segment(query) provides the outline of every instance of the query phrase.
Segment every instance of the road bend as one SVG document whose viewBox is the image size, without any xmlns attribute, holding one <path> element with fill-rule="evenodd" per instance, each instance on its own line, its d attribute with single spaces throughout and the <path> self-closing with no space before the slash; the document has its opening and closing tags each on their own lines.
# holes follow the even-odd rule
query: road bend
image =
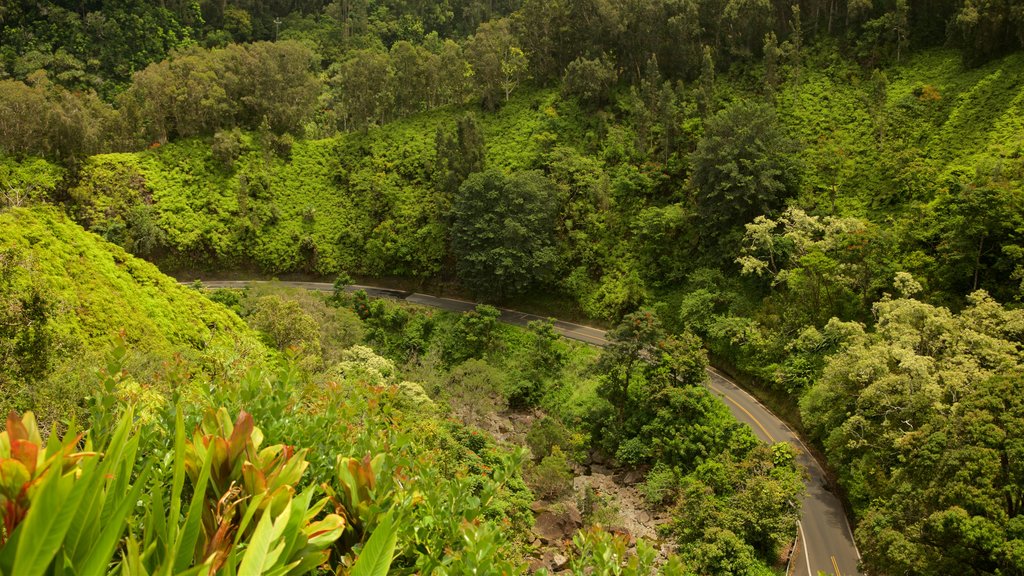
<svg viewBox="0 0 1024 576">
<path fill-rule="evenodd" d="M 797 459 L 806 471 L 806 490 L 797 529 L 799 543 L 797 553 L 791 562 L 791 574 L 798 576 L 816 576 L 820 573 L 838 576 L 858 576 L 859 555 L 850 526 L 839 498 L 831 492 L 823 468 L 797 434 L 784 422 L 735 382 L 714 368 L 709 368 L 708 388 L 725 403 L 736 418 L 750 426 L 759 438 L 770 443 L 785 441 L 797 448 Z M 466 312 L 478 305 L 472 302 L 380 287 L 354 285 L 347 287 L 349 291 L 364 290 L 369 297 L 394 299 L 453 312 Z M 555 319 L 553 328 L 564 337 L 600 347 L 608 344 L 605 330 Z M 546 317 L 500 308 L 500 321 L 520 326 Z M 277 285 L 326 292 L 333 291 L 333 285 L 328 283 L 289 281 L 275 281 Z M 203 286 L 209 288 L 243 288 L 261 281 L 204 281 Z"/>
</svg>

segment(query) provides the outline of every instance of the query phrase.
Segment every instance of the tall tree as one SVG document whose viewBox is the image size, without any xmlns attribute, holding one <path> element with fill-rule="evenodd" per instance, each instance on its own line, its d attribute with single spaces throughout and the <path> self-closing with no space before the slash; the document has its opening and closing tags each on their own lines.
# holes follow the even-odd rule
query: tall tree
<svg viewBox="0 0 1024 576">
<path fill-rule="evenodd" d="M 343 128 L 367 130 L 371 125 L 384 123 L 393 112 L 394 93 L 393 72 L 388 54 L 372 50 L 359 50 L 352 54 L 349 59 L 339 65 L 330 82 L 332 89 L 332 98 L 341 111 L 340 115 L 344 120 Z"/>
<path fill-rule="evenodd" d="M 902 297 L 876 303 L 877 332 L 851 331 L 840 351 L 828 359 L 824 373 L 801 402 L 802 418 L 813 436 L 823 443 L 829 458 L 841 476 L 860 519 L 856 531 L 866 566 L 873 574 L 1015 574 L 1024 570 L 1024 533 L 1021 529 L 1024 471 L 1024 413 L 1020 345 L 1024 316 L 1020 310 L 1007 310 L 981 291 L 971 294 L 968 307 L 959 314 L 920 302 L 909 296 L 922 288 L 909 275 L 899 274 L 894 282 Z"/>
<path fill-rule="evenodd" d="M 461 186 L 453 204 L 452 215 L 452 250 L 457 260 L 457 272 L 462 283 L 474 293 L 487 298 L 501 298 L 522 293 L 550 279 L 557 259 L 555 247 L 555 222 L 561 206 L 560 193 L 542 173 L 535 171 L 519 172 L 509 176 L 499 170 L 491 169 L 470 176 Z"/>
<path fill-rule="evenodd" d="M 454 197 L 462 183 L 473 173 L 484 171 L 485 165 L 485 144 L 483 132 L 475 116 L 471 114 L 467 114 L 458 119 L 454 131 L 447 131 L 439 126 L 435 138 L 435 178 L 438 186 L 449 198 Z"/>
<path fill-rule="evenodd" d="M 692 179 L 699 212 L 702 218 L 702 243 L 723 246 L 735 243 L 737 229 L 759 215 L 779 212 L 787 199 L 795 195 L 800 180 L 798 168 L 793 158 L 794 144 L 777 124 L 773 109 L 763 104 L 740 100 L 710 118 L 705 127 L 705 133 L 692 157 L 694 169 Z"/>
<path fill-rule="evenodd" d="M 482 24 L 468 41 L 466 47 L 466 54 L 483 106 L 490 110 L 495 109 L 503 99 L 507 99 L 518 84 L 528 76 L 528 61 L 511 30 L 511 25 L 507 18 Z"/>
</svg>

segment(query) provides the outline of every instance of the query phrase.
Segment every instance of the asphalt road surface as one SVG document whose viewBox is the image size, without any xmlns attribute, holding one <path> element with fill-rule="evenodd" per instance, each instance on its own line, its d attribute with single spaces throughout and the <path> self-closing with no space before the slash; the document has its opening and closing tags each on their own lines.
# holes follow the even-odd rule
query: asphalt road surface
<svg viewBox="0 0 1024 576">
<path fill-rule="evenodd" d="M 842 576 L 858 575 L 859 553 L 854 542 L 852 532 L 840 501 L 829 489 L 823 469 L 797 435 L 782 421 L 752 396 L 723 374 L 710 367 L 708 388 L 723 400 L 737 419 L 751 426 L 757 436 L 768 442 L 787 441 L 797 448 L 799 461 L 807 471 L 806 485 L 807 489 L 802 505 L 801 519 L 798 523 L 798 553 L 791 562 L 791 574 L 798 576 L 816 576 L 820 573 Z M 453 312 L 463 312 L 474 309 L 476 303 L 384 288 L 354 285 L 349 287 L 349 291 L 364 290 L 370 297 L 396 299 Z M 597 346 L 607 345 L 606 331 L 597 328 L 556 320 L 553 328 L 565 337 Z M 530 321 L 544 319 L 540 316 L 499 308 L 502 322 L 524 326 Z M 328 292 L 334 290 L 330 283 L 280 281 L 279 285 Z M 202 281 L 205 288 L 241 288 L 259 281 Z"/>
</svg>

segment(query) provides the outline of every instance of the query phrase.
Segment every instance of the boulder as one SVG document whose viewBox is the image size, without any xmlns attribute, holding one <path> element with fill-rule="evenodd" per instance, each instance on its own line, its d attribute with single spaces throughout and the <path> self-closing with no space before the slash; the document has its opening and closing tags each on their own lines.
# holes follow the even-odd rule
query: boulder
<svg viewBox="0 0 1024 576">
<path fill-rule="evenodd" d="M 545 544 L 558 543 L 571 538 L 576 531 L 583 526 L 581 514 L 574 504 L 567 504 L 553 507 L 540 512 L 536 517 L 533 531 L 538 535 Z"/>
</svg>

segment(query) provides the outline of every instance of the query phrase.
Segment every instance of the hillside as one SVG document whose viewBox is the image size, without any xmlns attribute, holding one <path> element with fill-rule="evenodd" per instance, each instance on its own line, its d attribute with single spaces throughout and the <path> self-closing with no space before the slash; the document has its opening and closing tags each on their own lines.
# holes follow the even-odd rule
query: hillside
<svg viewBox="0 0 1024 576">
<path fill-rule="evenodd" d="M 330 276 L 341 271 L 363 275 L 450 279 L 455 271 L 448 263 L 452 193 L 443 189 L 437 145 L 438 131 L 451 132 L 466 109 L 446 109 L 332 139 L 297 142 L 282 154 L 267 149 L 256 135 L 239 135 L 237 156 L 226 163 L 216 160 L 209 141 L 185 140 L 140 153 L 99 155 L 89 159 L 70 191 L 78 219 L 96 231 L 172 269 L 256 268 L 266 273 L 307 272 Z M 778 120 L 796 143 L 800 180 L 793 203 L 811 212 L 861 218 L 907 230 L 889 256 L 932 284 L 938 298 L 956 299 L 963 283 L 947 267 L 958 254 L 935 253 L 931 230 L 945 226 L 937 203 L 952 186 L 992 186 L 1018 190 L 1022 179 L 1019 120 L 1024 99 L 1024 58 L 1015 55 L 966 71 L 951 52 L 925 52 L 873 76 L 826 52 L 818 54 L 797 77 L 782 85 L 773 101 Z M 549 90 L 520 95 L 497 113 L 476 116 L 486 165 L 512 171 L 541 168 L 562 193 L 556 242 L 559 258 L 546 277 L 592 316 L 614 317 L 658 288 L 678 282 L 702 264 L 718 267 L 739 256 L 736 238 L 709 254 L 703 236 L 728 232 L 702 230 L 690 187 L 694 159 L 688 151 L 701 140 L 702 127 L 687 120 L 669 142 L 666 124 L 641 125 L 629 93 L 597 118 L 586 115 L 576 102 Z M 991 262 L 986 258 L 977 284 L 1006 298 L 1015 292 L 1009 280 L 1013 261 Z M 721 105 L 753 97 L 740 78 L 720 80 Z M 676 105 L 683 116 L 695 95 L 683 90 Z M 656 256 L 647 248 L 651 242 L 668 242 L 667 252 Z M 886 287 L 874 279 L 865 298 L 877 297 Z M 1013 233 L 997 242 L 1012 243 Z"/>
<path fill-rule="evenodd" d="M 161 365 L 177 360 L 186 369 L 202 373 L 223 369 L 227 362 L 259 363 L 268 353 L 256 334 L 233 313 L 180 285 L 150 264 L 84 230 L 54 208 L 8 209 L 0 214 L 0 244 L 5 322 L 2 381 L 3 410 L 34 410 L 44 423 L 83 416 L 84 400 L 113 347 L 123 344 L 130 352 L 128 366 L 140 379 L 162 370 Z"/>
<path fill-rule="evenodd" d="M 760 576 L 795 567 L 797 576 L 824 568 L 882 576 L 1024 574 L 1024 407 L 1024 11 L 1012 0 L 629 0 L 512 0 L 78 1 L 39 0 L 0 8 L 0 409 L 14 409 L 0 440 L 0 573 L 166 574 L 582 574 Z M 783 416 L 800 440 L 764 445 L 705 387 L 711 363 Z M 561 341 L 551 320 L 510 328 L 491 304 L 609 327 L 601 350 Z M 288 277 L 333 282 L 332 292 L 293 291 L 273 281 L 236 291 L 181 287 L 161 272 L 184 278 Z M 354 281 L 481 302 L 454 315 L 347 290 Z M 758 402 L 733 389 L 727 398 L 771 440 L 775 435 L 742 406 Z M 837 500 L 808 514 L 826 488 L 847 506 L 850 526 L 836 522 Z M 831 469 L 802 476 L 803 451 L 819 454 Z"/>
</svg>

